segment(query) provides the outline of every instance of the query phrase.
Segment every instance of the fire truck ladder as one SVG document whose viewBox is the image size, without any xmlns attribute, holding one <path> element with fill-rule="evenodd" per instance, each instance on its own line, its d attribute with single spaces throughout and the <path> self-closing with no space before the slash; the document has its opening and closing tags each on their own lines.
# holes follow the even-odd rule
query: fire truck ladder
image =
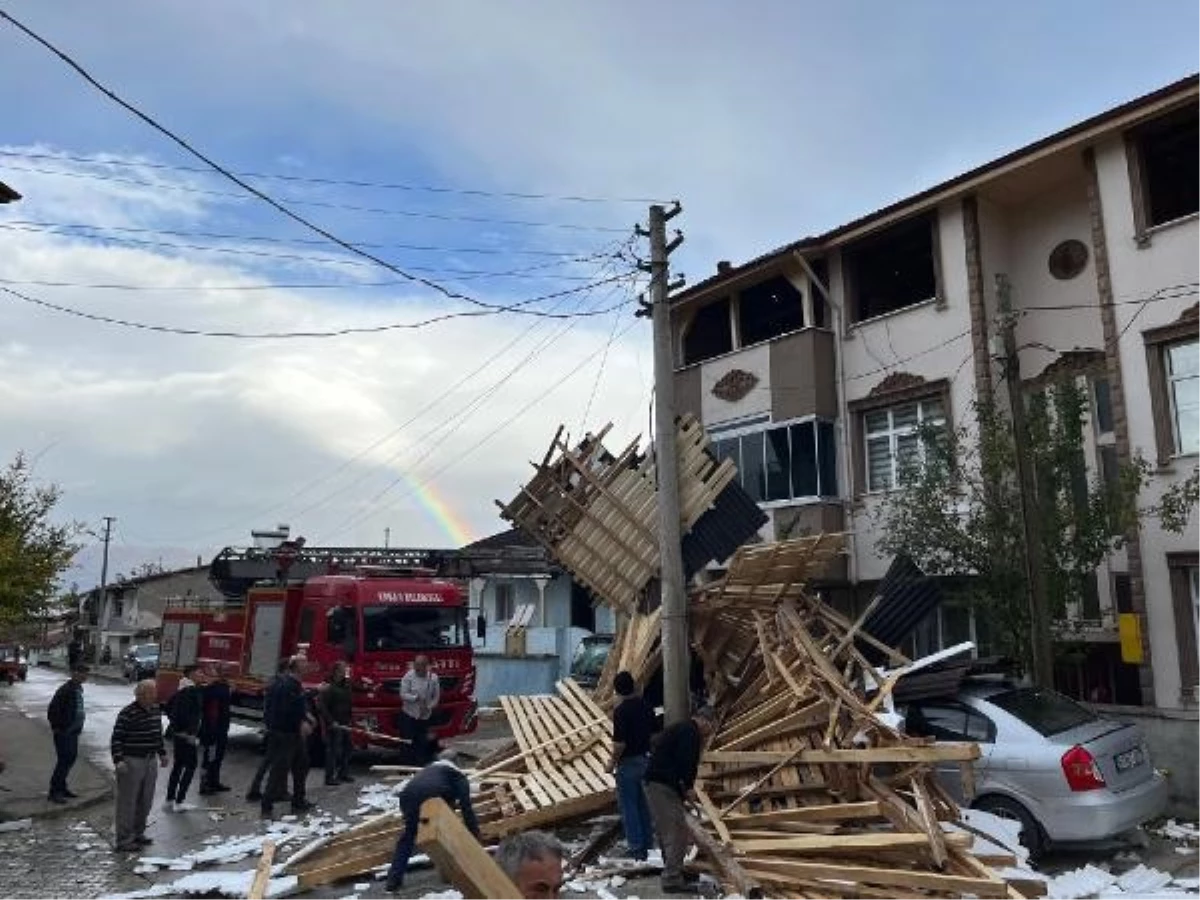
<svg viewBox="0 0 1200 900">
<path fill-rule="evenodd" d="M 247 589 L 257 584 L 268 583 L 280 584 L 326 574 L 348 574 L 361 570 L 428 570 L 436 573 L 442 568 L 444 551 L 407 548 L 298 547 L 287 542 L 280 546 L 268 549 L 257 548 L 227 547 L 218 553 L 210 565 L 209 580 L 227 598 L 243 597 Z"/>
</svg>

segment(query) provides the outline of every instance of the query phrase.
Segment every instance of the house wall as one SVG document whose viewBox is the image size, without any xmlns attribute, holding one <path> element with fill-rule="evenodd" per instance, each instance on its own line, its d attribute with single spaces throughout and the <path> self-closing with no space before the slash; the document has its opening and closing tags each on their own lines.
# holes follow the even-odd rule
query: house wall
<svg viewBox="0 0 1200 900">
<path fill-rule="evenodd" d="M 1110 261 L 1121 364 L 1124 377 L 1125 405 L 1132 453 L 1154 463 L 1158 455 L 1143 331 L 1176 322 L 1184 311 L 1198 302 L 1195 294 L 1143 304 L 1124 302 L 1144 298 L 1165 287 L 1198 283 L 1200 271 L 1196 250 L 1200 237 L 1200 227 L 1196 215 L 1153 229 L 1146 247 L 1137 246 L 1128 167 L 1123 140 L 1116 135 L 1096 147 L 1096 161 Z M 1153 663 L 1155 701 L 1159 707 L 1177 708 L 1183 705 L 1179 672 L 1179 653 L 1166 555 L 1173 552 L 1195 551 L 1200 544 L 1200 526 L 1194 512 L 1183 535 L 1163 531 L 1156 518 L 1148 517 L 1141 528 L 1143 573 L 1147 613 L 1146 625 Z M 1154 467 L 1150 485 L 1141 498 L 1142 506 L 1155 506 L 1165 489 L 1182 481 L 1197 468 L 1197 456 L 1174 458 L 1166 467 Z"/>
</svg>

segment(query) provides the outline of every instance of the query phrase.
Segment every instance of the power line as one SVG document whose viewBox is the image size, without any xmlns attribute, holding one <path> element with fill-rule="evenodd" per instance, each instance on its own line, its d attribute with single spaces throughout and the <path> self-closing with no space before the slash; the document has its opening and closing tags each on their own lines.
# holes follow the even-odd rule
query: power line
<svg viewBox="0 0 1200 900">
<path fill-rule="evenodd" d="M 385 207 L 375 207 L 337 202 L 285 197 L 278 201 L 267 200 L 276 209 L 288 209 L 282 205 L 297 206 L 440 221 L 556 229 L 585 232 L 625 233 L 626 228 L 565 222 L 500 218 Z M 45 175 L 130 185 L 210 197 L 243 200 L 246 196 L 236 192 L 207 189 L 176 183 L 168 183 L 93 173 L 28 166 L 7 166 L 6 171 Z M 265 193 L 249 187 L 248 183 L 235 178 L 236 183 L 246 185 L 256 196 L 265 197 Z M 298 215 L 294 215 L 297 221 L 301 221 Z"/>
<path fill-rule="evenodd" d="M 903 358 L 897 359 L 894 363 L 872 370 L 845 377 L 844 381 L 854 381 L 887 371 L 905 363 L 937 351 L 969 335 L 971 329 L 967 329 L 935 345 Z"/>
<path fill-rule="evenodd" d="M 325 239 L 295 237 L 291 238 L 216 232 L 78 223 L 63 223 L 28 220 L 8 220 L 2 227 L 22 226 L 19 230 L 35 231 L 57 229 L 76 229 L 159 235 L 177 237 L 260 242 L 288 245 L 324 245 L 328 243 Z M 398 243 L 394 242 L 382 243 L 354 241 L 355 246 L 368 249 L 398 249 L 419 252 L 427 252 L 516 256 L 521 255 L 548 257 L 580 257 L 581 251 L 551 250 L 527 248 L 463 247 Z"/>
<path fill-rule="evenodd" d="M 116 326 L 153 332 L 190 336 L 236 339 L 259 339 L 268 340 L 310 338 L 331 338 L 359 334 L 370 334 L 401 330 L 414 330 L 452 319 L 494 315 L 502 311 L 522 312 L 517 306 L 445 313 L 414 322 L 340 328 L 322 331 L 266 332 L 215 331 L 161 325 L 92 313 L 32 297 L 12 288 L 0 285 L 0 291 L 27 303 L 79 318 Z M 633 274 L 627 272 L 592 284 L 544 295 L 521 302 L 527 304 L 589 291 L 605 284 L 629 278 Z M 535 312 L 538 317 L 556 319 L 572 319 L 606 314 L 618 308 L 614 306 L 602 310 L 567 313 Z M 525 310 L 531 315 L 535 311 Z"/>
<path fill-rule="evenodd" d="M 239 177 L 280 180 L 287 182 L 388 190 L 523 200 L 544 200 L 595 204 L 616 203 L 633 203 L 642 205 L 664 201 L 651 198 L 609 197 L 531 192 L 497 191 L 406 183 L 396 183 L 277 173 L 237 171 Z M 100 155 L 83 155 L 40 153 L 6 150 L 0 150 L 0 156 L 47 161 L 64 161 L 87 164 L 206 174 L 211 172 L 207 168 L 182 165 L 108 158 Z"/>
<path fill-rule="evenodd" d="M 620 319 L 619 313 L 614 313 L 612 326 L 597 371 L 588 399 L 581 417 L 580 431 L 583 432 L 585 428 L 606 367 L 610 349 L 615 339 Z"/>
<path fill-rule="evenodd" d="M 283 215 L 353 254 L 373 262 L 401 277 L 423 285 L 451 299 L 456 299 L 484 308 L 500 311 L 513 311 L 514 307 L 486 303 L 468 295 L 449 289 L 426 277 L 413 274 L 367 251 L 358 248 L 279 202 L 193 147 L 189 142 L 97 81 L 81 64 L 0 8 L 0 16 L 59 58 L 96 89 L 126 110 L 168 138 L 209 167 Z M 538 315 L 536 311 L 529 310 L 528 314 Z"/>
</svg>

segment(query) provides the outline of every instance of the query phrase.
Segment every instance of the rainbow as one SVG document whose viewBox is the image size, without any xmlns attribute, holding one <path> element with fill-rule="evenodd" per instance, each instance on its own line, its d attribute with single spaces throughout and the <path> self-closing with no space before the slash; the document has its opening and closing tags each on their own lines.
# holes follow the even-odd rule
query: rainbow
<svg viewBox="0 0 1200 900">
<path fill-rule="evenodd" d="M 408 493 L 415 497 L 419 504 L 450 540 L 455 548 L 471 543 L 474 538 L 474 532 L 470 524 L 450 507 L 448 503 L 436 490 L 433 484 L 423 482 L 406 473 L 400 474 L 408 489 Z"/>
</svg>

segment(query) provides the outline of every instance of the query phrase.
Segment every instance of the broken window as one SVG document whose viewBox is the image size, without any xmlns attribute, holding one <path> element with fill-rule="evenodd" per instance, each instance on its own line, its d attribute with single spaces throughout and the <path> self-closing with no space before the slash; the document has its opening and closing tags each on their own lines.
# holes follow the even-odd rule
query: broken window
<svg viewBox="0 0 1200 900">
<path fill-rule="evenodd" d="M 730 320 L 730 298 L 723 298 L 697 310 L 685 334 L 683 343 L 684 365 L 688 365 L 718 356 L 730 352 L 733 348 Z"/>
<path fill-rule="evenodd" d="M 1135 132 L 1135 141 L 1141 166 L 1144 213 L 1147 227 L 1152 227 L 1195 213 L 1200 209 L 1200 131 L 1197 107 L 1191 104 L 1185 108 L 1144 125 Z"/>
<path fill-rule="evenodd" d="M 741 292 L 738 313 L 742 346 L 752 345 L 800 329 L 804 327 L 803 303 L 802 293 L 785 277 L 776 276 Z"/>
<path fill-rule="evenodd" d="M 723 436 L 713 444 L 713 453 L 719 459 L 732 459 L 737 466 L 740 484 L 756 502 L 782 501 L 837 496 L 836 466 L 837 458 L 833 423 L 820 420 L 801 422 L 748 430 L 733 436 Z"/>
<path fill-rule="evenodd" d="M 937 220 L 932 216 L 923 216 L 898 224 L 848 249 L 845 255 L 845 266 L 854 322 L 863 321 L 936 298 L 937 294 L 937 278 L 934 254 L 934 228 Z"/>
</svg>

